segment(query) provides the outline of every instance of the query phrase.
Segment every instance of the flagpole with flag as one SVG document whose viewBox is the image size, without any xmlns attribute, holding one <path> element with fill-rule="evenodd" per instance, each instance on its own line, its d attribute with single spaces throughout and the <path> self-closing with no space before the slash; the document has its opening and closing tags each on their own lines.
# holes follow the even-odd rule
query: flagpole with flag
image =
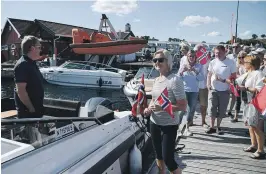
<svg viewBox="0 0 266 174">
<path fill-rule="evenodd" d="M 142 116 L 144 113 L 144 109 L 147 108 L 148 104 L 147 106 L 147 99 L 145 90 L 144 81 L 144 73 L 141 78 L 140 85 L 138 89 L 138 92 L 133 103 L 131 113 L 132 111 L 132 116 L 136 117 L 139 112 Z"/>
</svg>

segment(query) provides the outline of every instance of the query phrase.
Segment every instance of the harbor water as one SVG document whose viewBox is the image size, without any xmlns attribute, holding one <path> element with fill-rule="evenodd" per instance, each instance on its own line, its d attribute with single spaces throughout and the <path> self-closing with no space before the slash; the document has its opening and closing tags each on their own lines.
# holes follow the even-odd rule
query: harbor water
<svg viewBox="0 0 266 174">
<path fill-rule="evenodd" d="M 46 83 L 44 83 L 45 98 L 60 99 L 65 100 L 80 101 L 83 106 L 86 102 L 86 101 L 93 97 L 102 97 L 107 98 L 112 101 L 119 101 L 116 105 L 115 103 L 115 108 L 120 110 L 121 111 L 126 110 L 130 110 L 131 108 L 130 104 L 127 98 L 124 94 L 122 89 L 113 90 L 107 89 L 91 89 L 87 88 L 71 87 L 54 85 Z M 14 81 L 10 79 L 8 80 L 3 80 L 2 78 L 1 83 L 1 97 L 4 98 L 8 97 L 9 98 L 13 98 L 13 93 L 15 85 Z"/>
</svg>

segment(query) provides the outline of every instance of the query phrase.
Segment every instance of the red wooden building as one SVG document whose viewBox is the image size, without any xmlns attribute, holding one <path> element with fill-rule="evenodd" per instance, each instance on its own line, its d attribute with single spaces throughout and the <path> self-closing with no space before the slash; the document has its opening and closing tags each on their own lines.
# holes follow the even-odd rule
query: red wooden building
<svg viewBox="0 0 266 174">
<path fill-rule="evenodd" d="M 84 60 L 84 55 L 75 54 L 69 46 L 70 43 L 72 43 L 72 29 L 77 28 L 82 29 L 89 33 L 89 34 L 98 30 L 76 26 L 47 21 L 36 19 L 34 21 L 24 20 L 20 19 L 8 18 L 2 30 L 1 37 L 2 35 L 1 42 L 2 46 L 1 51 L 1 63 L 10 60 L 16 60 L 20 58 L 21 54 L 21 49 L 20 47 L 21 41 L 25 35 L 34 35 L 42 40 L 42 53 L 40 54 L 49 55 L 51 58 L 56 49 L 57 56 L 63 59 L 72 60 Z M 126 38 L 130 36 L 134 36 L 133 32 L 131 31 L 121 32 L 122 38 Z M 112 34 L 108 33 L 111 37 L 115 37 Z"/>
</svg>

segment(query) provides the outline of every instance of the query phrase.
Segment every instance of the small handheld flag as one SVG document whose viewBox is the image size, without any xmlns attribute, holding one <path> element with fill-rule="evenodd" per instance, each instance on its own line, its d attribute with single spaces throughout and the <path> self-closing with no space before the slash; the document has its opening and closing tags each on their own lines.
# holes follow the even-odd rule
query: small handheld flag
<svg viewBox="0 0 266 174">
<path fill-rule="evenodd" d="M 164 111 L 166 111 L 173 119 L 174 117 L 174 115 L 172 109 L 172 105 L 168 97 L 168 92 L 166 87 L 161 94 L 157 99 L 156 101 L 157 101 Z"/>
<path fill-rule="evenodd" d="M 229 84 L 231 92 L 237 97 L 239 97 L 240 96 L 236 88 L 233 83 L 231 83 Z"/>
</svg>

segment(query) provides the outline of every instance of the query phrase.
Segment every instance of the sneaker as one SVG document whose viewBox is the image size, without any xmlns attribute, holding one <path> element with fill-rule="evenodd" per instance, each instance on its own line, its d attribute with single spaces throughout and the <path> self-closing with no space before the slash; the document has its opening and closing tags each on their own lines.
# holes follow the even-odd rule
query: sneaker
<svg viewBox="0 0 266 174">
<path fill-rule="evenodd" d="M 229 113 L 227 115 L 231 117 L 232 119 L 233 117 L 233 116 L 231 112 L 227 112 Z"/>
<path fill-rule="evenodd" d="M 192 136 L 194 134 L 188 129 L 186 129 L 185 132 L 185 136 Z"/>
<path fill-rule="evenodd" d="M 216 129 L 216 131 L 218 135 L 223 135 L 224 134 L 220 127 Z"/>
<path fill-rule="evenodd" d="M 208 130 L 204 131 L 208 134 L 211 134 L 216 132 L 216 129 L 214 128 L 208 128 Z"/>
</svg>

